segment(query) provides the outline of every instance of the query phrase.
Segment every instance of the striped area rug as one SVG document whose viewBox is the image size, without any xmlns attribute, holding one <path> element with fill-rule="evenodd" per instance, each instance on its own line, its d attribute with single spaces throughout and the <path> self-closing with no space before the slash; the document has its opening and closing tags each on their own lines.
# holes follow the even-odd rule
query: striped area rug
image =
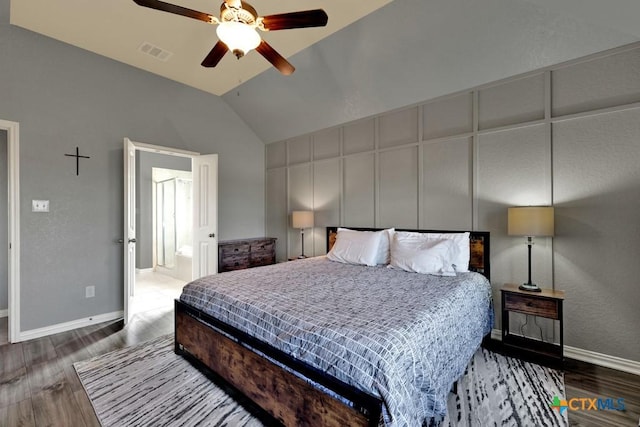
<svg viewBox="0 0 640 427">
<path fill-rule="evenodd" d="M 526 426 L 546 427 L 557 426 L 568 426 L 567 410 L 562 414 L 550 407 L 555 396 L 565 399 L 564 376 L 562 372 L 495 353 L 482 348 L 475 353 L 463 377 L 459 382 L 457 393 L 449 395 L 447 416 L 440 422 L 434 421 L 433 426 L 443 427 L 456 426 Z"/>
<path fill-rule="evenodd" d="M 102 426 L 214 426 L 245 427 L 262 426 L 262 424 L 184 359 L 173 352 L 173 335 L 167 335 L 140 345 L 119 350 L 82 362 L 75 363 L 74 367 L 87 393 Z M 448 414 L 443 420 L 434 420 L 432 425 L 440 427 L 455 426 L 568 426 L 566 414 L 561 415 L 550 407 L 554 395 L 564 399 L 564 380 L 561 372 L 496 354 L 481 348 L 474 356 L 458 386 L 457 394 L 449 394 Z"/>
</svg>

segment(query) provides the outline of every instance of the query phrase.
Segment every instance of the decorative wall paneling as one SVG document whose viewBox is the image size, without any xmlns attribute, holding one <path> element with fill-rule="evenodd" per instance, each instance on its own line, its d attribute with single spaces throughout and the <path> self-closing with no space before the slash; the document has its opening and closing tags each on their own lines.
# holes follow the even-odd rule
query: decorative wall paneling
<svg viewBox="0 0 640 427">
<path fill-rule="evenodd" d="M 640 43 L 481 86 L 406 108 L 267 146 L 267 182 L 283 170 L 308 184 L 303 187 L 296 184 L 283 194 L 286 185 L 270 186 L 267 196 L 268 216 L 266 235 L 279 237 L 283 233 L 298 237 L 289 239 L 288 255 L 295 255 L 299 249 L 299 233 L 274 215 L 272 204 L 287 202 L 287 212 L 303 207 L 316 210 L 316 230 L 310 237 L 314 256 L 324 253 L 324 237 L 321 228 L 327 225 L 364 226 L 400 226 L 424 228 L 478 229 L 491 231 L 494 297 L 499 314 L 499 288 L 506 282 L 518 283 L 526 279 L 526 247 L 523 240 L 506 235 L 506 207 L 524 204 L 553 204 L 556 208 L 556 237 L 537 239 L 533 249 L 533 279 L 541 285 L 567 291 L 565 340 L 568 348 L 579 347 L 581 357 L 592 352 L 595 360 L 607 354 L 639 363 L 640 345 L 636 327 L 640 322 L 640 311 L 633 305 L 640 297 L 634 260 L 640 253 L 640 226 L 637 219 L 640 214 L 640 72 Z M 544 339 L 553 339 L 553 328 L 542 323 Z M 541 333 L 530 319 L 525 333 Z M 289 147 L 290 160 L 283 157 L 283 146 Z"/>
<path fill-rule="evenodd" d="M 313 180 L 313 171 L 312 164 L 308 162 L 288 167 L 288 192 L 289 212 L 300 210 L 313 210 L 314 203 Z M 288 235 L 289 248 L 295 248 L 295 253 L 289 253 L 289 256 L 297 256 L 301 254 L 301 238 L 299 229 L 292 229 L 293 232 Z M 313 235 L 310 230 L 305 230 L 305 249 L 305 255 L 312 255 L 313 241 Z"/>
<path fill-rule="evenodd" d="M 554 173 L 554 198 L 556 209 L 557 236 L 554 240 L 555 277 L 571 297 L 572 309 L 566 312 L 565 318 L 572 323 L 565 329 L 565 341 L 572 346 L 614 355 L 640 362 L 640 334 L 637 327 L 640 323 L 639 292 L 637 277 L 637 260 L 640 253 L 640 158 L 640 107 L 627 110 L 564 121 L 553 125 L 554 145 L 553 167 Z"/>
<path fill-rule="evenodd" d="M 268 228 L 269 236 L 277 238 L 276 245 L 276 259 L 279 260 L 287 259 L 287 246 L 289 225 L 288 221 L 287 170 L 284 168 L 277 168 L 266 170 L 266 215 L 266 221 L 269 226 Z"/>
</svg>

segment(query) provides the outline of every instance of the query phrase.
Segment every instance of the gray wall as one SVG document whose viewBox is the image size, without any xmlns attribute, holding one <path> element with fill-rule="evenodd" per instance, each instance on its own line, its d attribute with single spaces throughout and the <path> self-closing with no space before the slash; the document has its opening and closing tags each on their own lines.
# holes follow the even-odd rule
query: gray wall
<svg viewBox="0 0 640 427">
<path fill-rule="evenodd" d="M 152 175 L 152 168 L 156 167 L 177 170 L 191 171 L 191 159 L 187 158 L 160 154 L 150 152 L 138 151 L 136 157 L 136 231 L 137 235 L 136 252 L 136 267 L 141 269 L 154 267 L 153 262 L 153 223 L 152 186 L 153 182 Z"/>
<path fill-rule="evenodd" d="M 225 94 L 224 98 L 249 124 L 264 142 L 274 142 L 378 114 L 532 70 L 639 40 L 639 33 L 626 33 L 582 20 L 573 12 L 560 13 L 556 8 L 545 8 L 527 1 L 497 0 L 405 0 L 395 1 L 288 59 L 297 68 L 294 74 L 285 78 L 274 70 L 267 71 Z M 599 12 L 598 16 L 611 18 L 610 14 Z"/>
<path fill-rule="evenodd" d="M 329 225 L 489 230 L 492 235 L 492 283 L 497 314 L 501 313 L 499 288 L 504 284 L 527 280 L 527 252 L 523 239 L 506 236 L 506 216 L 508 206 L 553 204 L 556 209 L 556 238 L 538 238 L 533 248 L 533 279 L 542 286 L 565 290 L 565 344 L 578 348 L 640 361 L 640 316 L 636 261 L 640 253 L 640 99 L 640 43 L 626 48 L 605 52 L 590 59 L 552 67 L 350 123 L 266 145 L 267 233 L 288 244 L 286 248 L 279 246 L 278 259 L 300 253 L 300 233 L 289 226 L 289 212 L 300 209 L 314 209 L 317 226 L 304 242 L 309 254 L 325 254 L 324 226 Z M 546 339 L 553 339 L 554 325 L 547 321 L 543 325 Z M 496 328 L 501 328 L 498 314 Z"/>
<path fill-rule="evenodd" d="M 0 310 L 4 310 L 8 308 L 8 226 L 8 187 L 7 148 L 7 132 L 0 129 Z"/>
<path fill-rule="evenodd" d="M 8 24 L 9 0 L 0 1 L 0 118 L 20 122 L 21 236 L 21 330 L 25 331 L 105 313 L 116 312 L 123 309 L 123 248 L 115 241 L 123 236 L 123 136 L 142 142 L 219 155 L 219 237 L 225 239 L 264 235 L 264 145 L 237 115 L 219 98 Z M 31 199 L 50 199 L 50 212 L 45 214 L 31 212 Z M 92 157 L 80 161 L 80 176 L 76 176 L 74 160 L 63 155 L 74 152 L 76 146 L 80 147 L 80 153 Z M 85 299 L 85 288 L 88 284 L 95 286 L 95 298 Z"/>
</svg>

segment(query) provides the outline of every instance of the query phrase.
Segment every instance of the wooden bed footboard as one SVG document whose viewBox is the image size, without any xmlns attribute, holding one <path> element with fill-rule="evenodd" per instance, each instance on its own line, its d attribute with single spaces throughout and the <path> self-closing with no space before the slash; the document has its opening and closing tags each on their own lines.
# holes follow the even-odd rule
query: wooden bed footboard
<svg viewBox="0 0 640 427">
<path fill-rule="evenodd" d="M 175 304 L 175 351 L 211 371 L 222 380 L 265 411 L 273 419 L 265 421 L 269 424 L 278 423 L 288 427 L 299 426 L 363 426 L 373 427 L 378 425 L 381 411 L 381 400 L 322 372 L 255 338 L 214 318 L 176 299 Z M 341 397 L 337 398 L 319 389 L 282 366 L 286 367 L 321 385 Z M 274 363 L 269 358 L 279 362 Z"/>
</svg>

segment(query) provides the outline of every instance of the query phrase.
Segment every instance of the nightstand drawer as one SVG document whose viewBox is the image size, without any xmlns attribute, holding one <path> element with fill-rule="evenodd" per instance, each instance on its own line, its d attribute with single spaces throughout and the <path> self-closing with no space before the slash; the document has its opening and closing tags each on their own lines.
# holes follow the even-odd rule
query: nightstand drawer
<svg viewBox="0 0 640 427">
<path fill-rule="evenodd" d="M 507 293 L 504 297 L 505 305 L 504 309 L 511 311 L 534 315 L 559 320 L 559 309 L 557 300 L 541 298 L 534 296 L 529 296 L 518 294 Z"/>
</svg>

